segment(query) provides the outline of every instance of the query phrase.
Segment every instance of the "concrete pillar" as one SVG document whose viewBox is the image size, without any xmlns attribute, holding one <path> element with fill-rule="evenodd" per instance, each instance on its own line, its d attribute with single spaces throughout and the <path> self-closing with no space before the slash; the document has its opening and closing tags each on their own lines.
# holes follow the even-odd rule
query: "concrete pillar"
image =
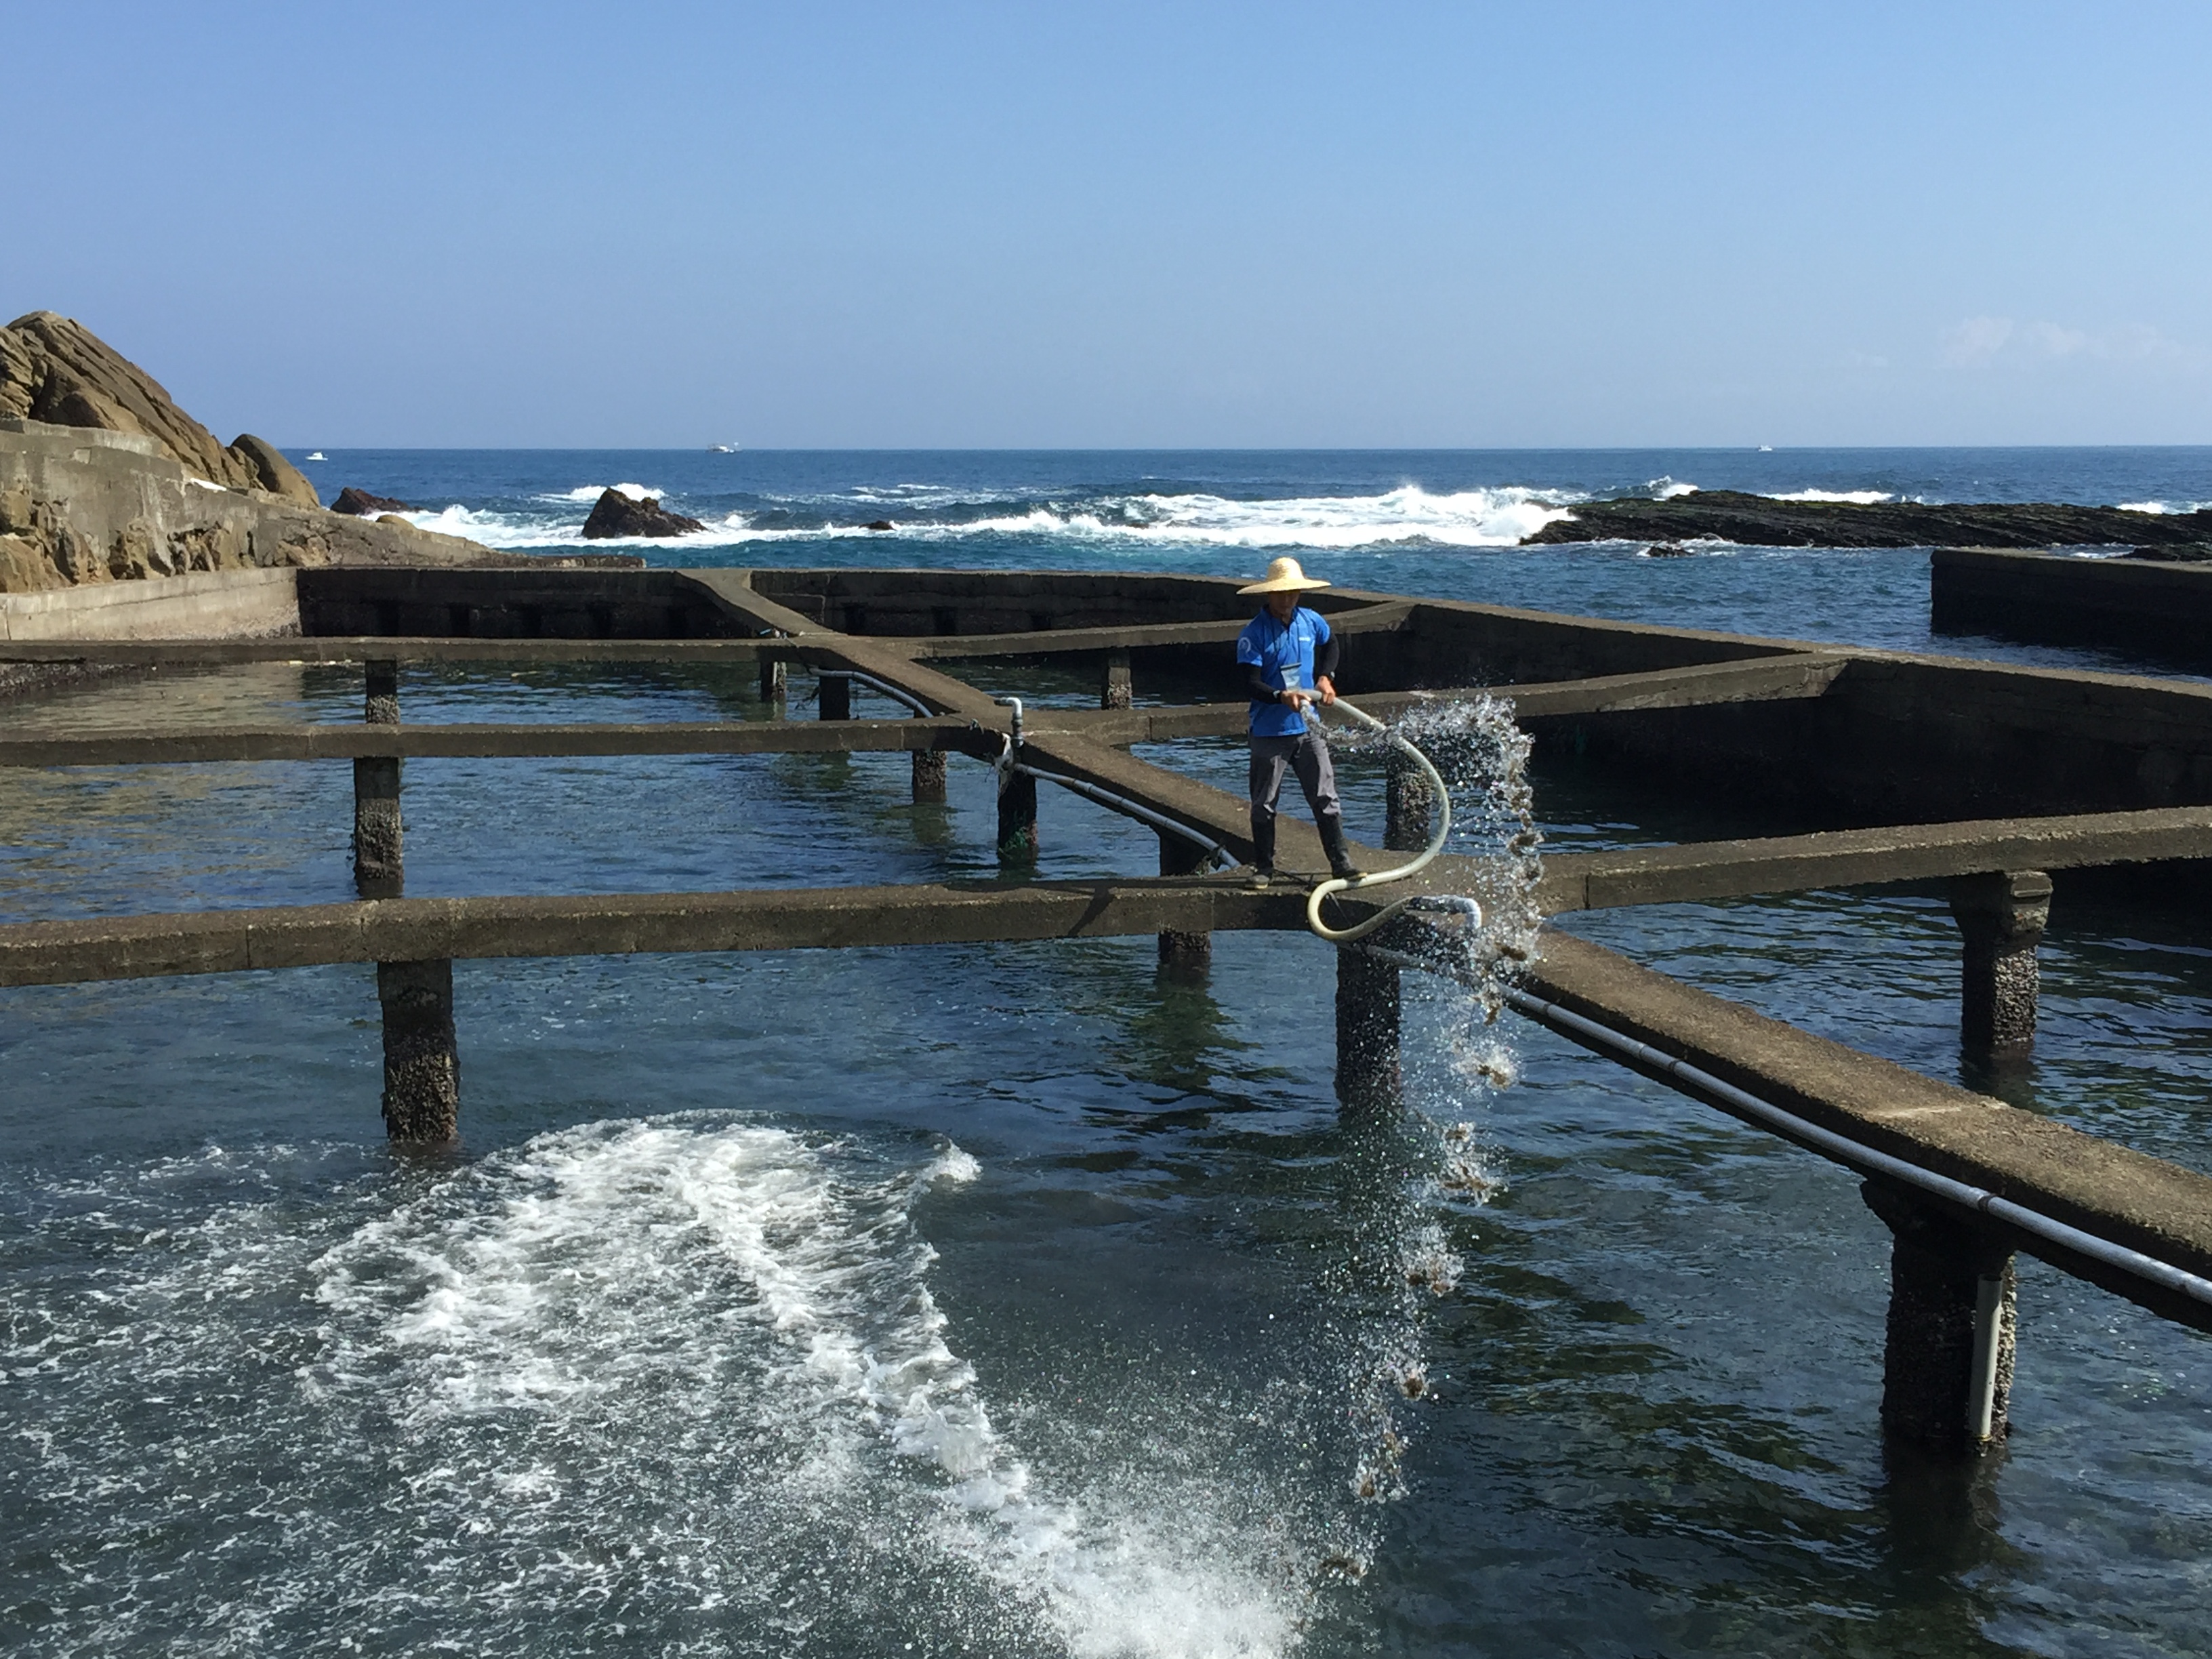
<svg viewBox="0 0 2212 1659">
<path fill-rule="evenodd" d="M 1108 651 L 1103 672 L 1101 690 L 1101 708 L 1106 709 L 1127 709 L 1133 707 L 1133 698 L 1130 653 L 1125 647 Z"/>
<path fill-rule="evenodd" d="M 453 1141 L 459 1135 L 458 1062 L 453 1006 L 452 964 L 449 960 L 379 963 L 378 987 L 382 1012 L 385 1083 L 381 1106 L 389 1137 L 396 1142 L 438 1144 Z"/>
<path fill-rule="evenodd" d="M 912 800 L 917 804 L 945 802 L 947 797 L 947 755 L 945 750 L 918 750 L 912 752 Z"/>
<path fill-rule="evenodd" d="M 396 660 L 371 660 L 365 665 L 366 690 L 364 720 L 368 724 L 397 725 L 400 723 L 398 696 L 398 664 Z"/>
<path fill-rule="evenodd" d="M 1394 750 L 1388 766 L 1386 790 L 1386 824 L 1382 846 L 1389 850 L 1418 851 L 1425 848 L 1434 830 L 1432 792 L 1426 775 L 1401 753 Z"/>
<path fill-rule="evenodd" d="M 1400 1051 L 1401 1003 L 1400 969 L 1354 948 L 1337 949 L 1336 1019 L 1337 1036 L 1336 1091 L 1341 1105 L 1350 1109 L 1368 1109 L 1396 1104 L 1402 1096 Z"/>
<path fill-rule="evenodd" d="M 999 775 L 1001 787 L 997 801 L 997 848 L 1000 862 L 1014 864 L 1034 863 L 1038 851 L 1036 781 L 1025 774 L 1009 771 Z"/>
<path fill-rule="evenodd" d="M 1929 1452 L 1971 1453 L 2006 1437 L 2017 1326 L 2016 1287 L 2013 1251 L 2000 1233 L 1893 1182 L 1870 1178 L 1862 1185 L 1863 1200 L 1893 1231 L 1892 1284 L 1887 1315 L 1881 1417 L 1885 1433 Z"/>
<path fill-rule="evenodd" d="M 1951 881 L 1951 908 L 1963 935 L 1961 989 L 1961 1044 L 1969 1052 L 1984 1054 L 2024 1054 L 2033 1044 L 2039 978 L 2036 953 L 2047 921 L 2052 886 L 2048 875 L 2033 870 L 1958 876 Z"/>
<path fill-rule="evenodd" d="M 397 757 L 368 757 L 354 761 L 355 816 L 353 853 L 356 891 L 364 898 L 397 897 L 403 891 L 402 761 Z M 392 726 L 400 724 L 396 661 L 370 661 L 367 665 L 366 723 Z"/>
<path fill-rule="evenodd" d="M 1158 934 L 1158 960 L 1162 967 L 1178 973 L 1203 974 L 1210 967 L 1211 934 L 1204 931 L 1164 930 Z M 1182 836 L 1158 831 L 1160 874 L 1164 876 L 1179 876 L 1196 873 L 1204 868 L 1208 854 L 1195 843 Z"/>
<path fill-rule="evenodd" d="M 820 718 L 823 720 L 848 720 L 851 718 L 851 680 L 846 677 L 824 674 L 818 678 Z"/>
<path fill-rule="evenodd" d="M 787 663 L 782 659 L 763 657 L 759 664 L 759 698 L 764 703 L 781 703 L 786 700 L 787 688 Z"/>
</svg>

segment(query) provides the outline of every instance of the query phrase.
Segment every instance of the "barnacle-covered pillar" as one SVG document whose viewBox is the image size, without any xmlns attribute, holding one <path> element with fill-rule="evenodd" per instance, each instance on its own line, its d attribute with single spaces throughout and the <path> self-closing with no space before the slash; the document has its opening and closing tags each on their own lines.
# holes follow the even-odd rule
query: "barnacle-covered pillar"
<svg viewBox="0 0 2212 1659">
<path fill-rule="evenodd" d="M 397 897 L 403 891 L 402 760 L 395 755 L 357 757 L 354 763 L 355 808 L 353 862 L 357 892 L 364 898 Z M 398 692 L 398 664 L 389 660 L 366 664 L 365 721 L 371 726 L 397 726 L 400 720 Z"/>
<path fill-rule="evenodd" d="M 1211 958 L 1211 932 L 1168 929 L 1157 935 L 1159 966 L 1176 974 L 1201 975 L 1209 969 Z M 1158 832 L 1160 875 L 1167 877 L 1190 875 L 1204 871 L 1211 855 L 1204 848 L 1183 836 L 1163 830 Z"/>
<path fill-rule="evenodd" d="M 2033 1046 L 2039 981 L 2037 951 L 2047 923 L 2052 886 L 2049 875 L 2038 870 L 1981 873 L 1951 879 L 1951 908 L 1963 935 L 1961 989 L 1961 1047 L 1977 1055 L 2023 1055 Z"/>
<path fill-rule="evenodd" d="M 1133 694 L 1130 652 L 1125 648 L 1116 648 L 1107 652 L 1102 675 L 1101 708 L 1104 709 L 1127 709 L 1133 706 Z"/>
<path fill-rule="evenodd" d="M 384 1086 L 381 1108 L 389 1137 L 395 1142 L 434 1145 L 453 1141 L 459 1135 L 458 1063 L 451 960 L 382 962 L 378 964 L 378 988 L 383 1022 Z"/>
<path fill-rule="evenodd" d="M 1892 1231 L 1891 1292 L 1887 1321 L 1881 1419 L 1885 1433 L 1929 1452 L 1972 1453 L 2006 1437 L 2017 1322 L 2014 1253 L 2008 1241 L 1986 1225 L 1903 1186 L 1875 1177 L 1863 1183 L 1863 1200 Z"/>
<path fill-rule="evenodd" d="M 1356 947 L 1340 947 L 1336 952 L 1336 1091 L 1340 1104 L 1347 1109 L 1367 1110 L 1396 1104 L 1401 1097 L 1400 1046 L 1401 1001 L 1400 968 Z"/>
</svg>

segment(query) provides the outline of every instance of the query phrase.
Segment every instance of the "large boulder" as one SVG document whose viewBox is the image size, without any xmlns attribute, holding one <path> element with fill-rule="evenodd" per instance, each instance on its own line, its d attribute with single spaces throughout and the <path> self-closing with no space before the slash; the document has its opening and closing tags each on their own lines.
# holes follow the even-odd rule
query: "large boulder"
<svg viewBox="0 0 2212 1659">
<path fill-rule="evenodd" d="M 349 485 L 343 489 L 331 505 L 331 511 L 366 518 L 375 518 L 385 514 L 405 513 L 413 510 L 409 504 L 400 500 L 379 495 Z"/>
<path fill-rule="evenodd" d="M 702 521 L 662 509 L 658 497 L 633 498 L 615 489 L 608 487 L 594 506 L 583 527 L 581 536 L 590 539 L 673 537 L 705 529 Z"/>
<path fill-rule="evenodd" d="M 0 416 L 143 435 L 194 475 L 226 486 L 263 490 L 302 505 L 320 505 L 313 486 L 271 444 L 248 434 L 227 447 L 178 406 L 158 382 L 76 321 L 44 310 L 19 318 L 0 331 Z"/>
</svg>

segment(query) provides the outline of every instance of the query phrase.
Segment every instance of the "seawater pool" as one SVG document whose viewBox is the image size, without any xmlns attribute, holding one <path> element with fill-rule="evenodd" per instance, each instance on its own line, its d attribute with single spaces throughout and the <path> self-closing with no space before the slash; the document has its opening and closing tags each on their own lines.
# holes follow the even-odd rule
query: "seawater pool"
<svg viewBox="0 0 2212 1659">
<path fill-rule="evenodd" d="M 2025 1261 L 2013 1441 L 1969 1479 L 1885 1460 L 1876 1423 L 1888 1238 L 1845 1173 L 1510 1019 L 1485 1030 L 1455 991 L 1407 977 L 1408 1111 L 1383 1120 L 1338 1113 L 1328 949 L 1300 937 L 1221 935 L 1204 982 L 1161 976 L 1150 941 L 457 963 L 465 1149 L 449 1160 L 399 1158 L 381 1142 L 374 973 L 360 967 L 0 992 L 0 1640 L 21 1653 L 2186 1655 L 2212 1648 L 2212 1348 L 2123 1302 Z M 410 894 L 621 890 L 992 877 L 988 772 L 956 757 L 945 807 L 909 805 L 903 756 L 409 763 Z M 348 898 L 349 769 L 340 763 L 0 774 L 0 913 L 9 918 Z M 1955 1077 L 1955 936 L 1935 889 L 1830 893 L 1577 915 L 1562 924 L 1692 982 L 1938 1076 Z M 2045 945 L 2043 1027 L 2033 1065 L 1994 1084 L 2020 1105 L 2203 1169 L 2212 952 L 2148 913 L 2062 901 Z M 410 719 L 760 718 L 744 680 L 617 670 L 407 675 Z M 15 731 L 359 716 L 355 676 L 273 666 L 146 679 L 8 710 Z M 1669 839 L 1685 829 L 1582 773 L 1538 773 L 1536 805 L 1555 848 Z M 1045 874 L 1152 869 L 1152 834 L 1048 791 Z M 1146 750 L 1208 778 L 1234 774 L 1235 744 Z M 1378 781 L 1347 761 L 1350 810 L 1374 832 Z"/>
</svg>

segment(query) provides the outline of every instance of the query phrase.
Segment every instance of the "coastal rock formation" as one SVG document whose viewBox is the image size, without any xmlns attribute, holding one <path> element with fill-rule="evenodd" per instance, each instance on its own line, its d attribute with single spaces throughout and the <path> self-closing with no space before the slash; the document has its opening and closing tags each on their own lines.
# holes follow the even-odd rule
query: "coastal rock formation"
<svg viewBox="0 0 2212 1659">
<path fill-rule="evenodd" d="M 320 507 L 313 485 L 275 447 L 247 433 L 227 447 L 178 406 L 157 381 L 74 320 L 43 310 L 21 316 L 0 332 L 0 417 L 144 436 L 193 476 L 228 487 L 262 490 L 304 506 Z"/>
<path fill-rule="evenodd" d="M 662 509 L 658 497 L 633 498 L 615 489 L 608 487 L 596 502 L 581 531 L 582 537 L 590 539 L 673 537 L 706 528 L 702 521 Z"/>
<path fill-rule="evenodd" d="M 386 514 L 403 513 L 413 510 L 408 502 L 379 495 L 349 486 L 343 489 L 330 507 L 334 512 L 366 518 L 374 518 Z"/>
<path fill-rule="evenodd" d="M 0 593 L 31 593 L 87 585 L 228 571 L 337 565 L 526 567 L 638 565 L 632 556 L 607 554 L 539 556 L 496 551 L 472 541 L 422 530 L 388 512 L 404 503 L 362 495 L 364 517 L 324 510 L 313 486 L 272 446 L 247 434 L 227 447 L 178 407 L 157 382 L 72 320 L 37 311 L 0 330 Z"/>
<path fill-rule="evenodd" d="M 2054 503 L 1931 505 L 1903 501 L 1870 504 L 1778 500 L 1735 491 L 1711 490 L 1660 500 L 1639 497 L 1579 503 L 1570 518 L 1546 525 L 1522 544 L 1557 544 L 1607 540 L 1678 543 L 1692 538 L 1714 538 L 1747 546 L 1889 548 L 1936 546 L 2036 547 L 2109 544 L 2169 545 L 2212 541 L 2212 510 L 2166 515 Z"/>
</svg>

